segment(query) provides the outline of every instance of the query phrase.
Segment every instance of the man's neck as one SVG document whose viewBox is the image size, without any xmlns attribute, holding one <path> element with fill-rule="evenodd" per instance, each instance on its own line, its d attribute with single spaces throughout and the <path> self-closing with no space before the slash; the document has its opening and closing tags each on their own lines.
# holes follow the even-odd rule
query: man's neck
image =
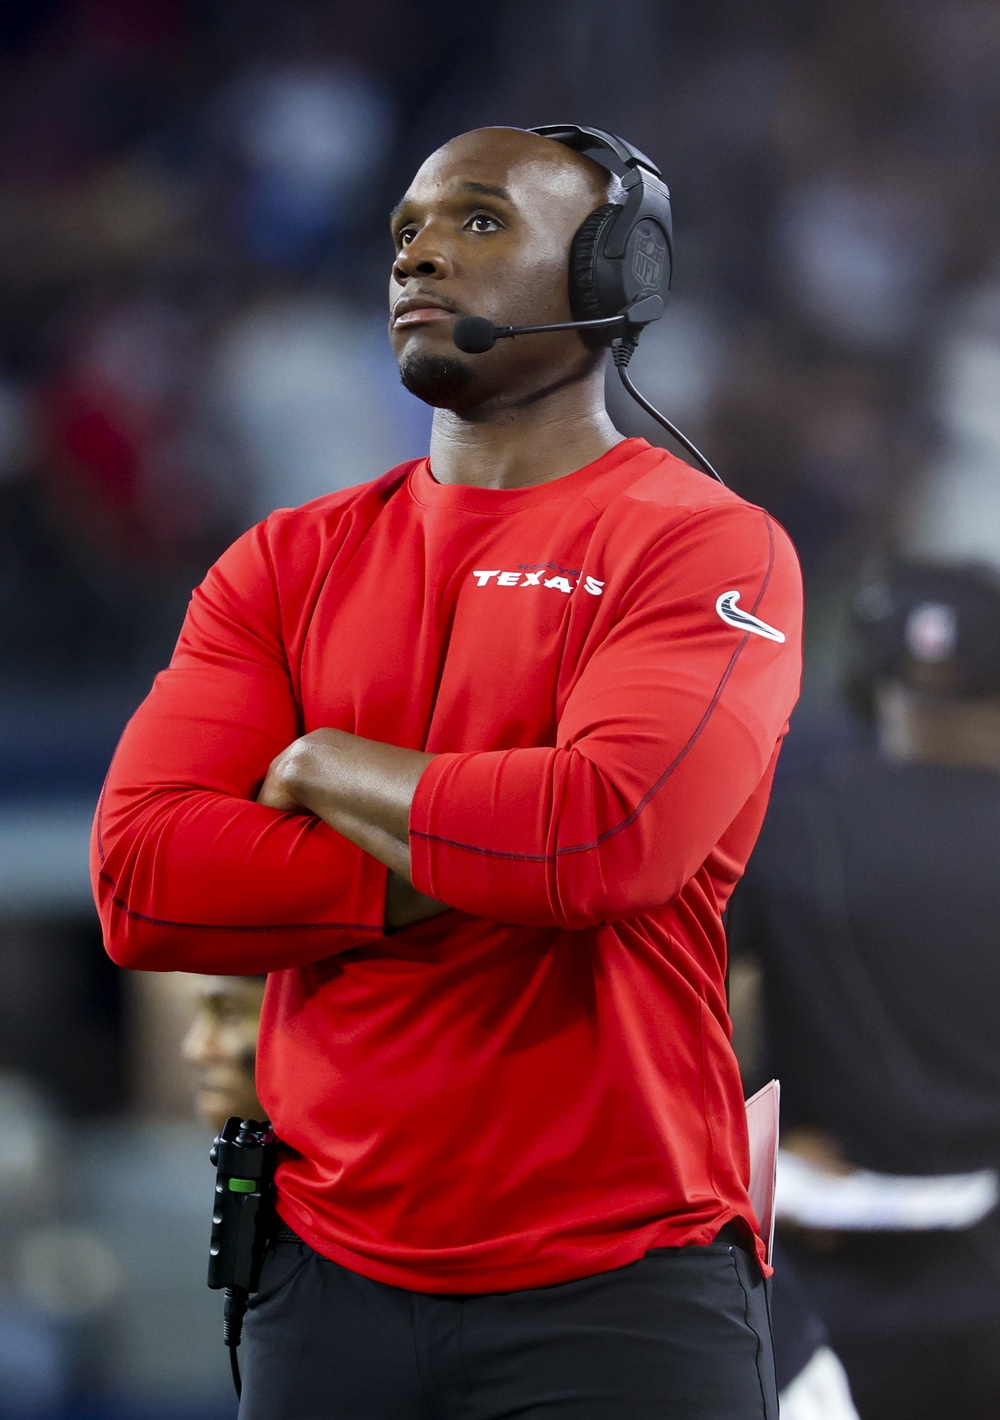
<svg viewBox="0 0 1000 1420">
<path fill-rule="evenodd" d="M 439 483 L 502 489 L 523 488 L 558 479 L 595 461 L 624 438 L 612 423 L 603 403 L 603 375 L 600 387 L 596 381 L 584 381 L 559 391 L 558 397 L 545 397 L 533 403 L 482 408 L 466 413 L 435 409 L 430 446 L 430 459 L 433 475 Z"/>
</svg>

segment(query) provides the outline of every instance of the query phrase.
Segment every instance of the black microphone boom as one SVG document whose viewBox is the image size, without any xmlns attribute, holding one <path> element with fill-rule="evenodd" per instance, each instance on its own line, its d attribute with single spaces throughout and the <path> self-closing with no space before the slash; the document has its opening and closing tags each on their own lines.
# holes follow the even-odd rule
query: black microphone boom
<svg viewBox="0 0 1000 1420">
<path fill-rule="evenodd" d="M 612 351 L 615 366 L 623 385 L 632 398 L 693 456 L 703 470 L 724 485 L 722 477 L 693 443 L 635 389 L 626 369 L 639 334 L 637 327 L 646 319 L 655 319 L 653 301 L 662 309 L 662 302 L 657 296 L 640 302 L 620 315 L 599 319 L 517 327 L 497 327 L 484 317 L 464 316 L 455 322 L 452 332 L 453 344 L 465 354 L 480 354 L 492 349 L 498 339 L 521 335 L 565 330 L 626 327 L 626 337 L 614 340 Z M 639 317 L 638 323 L 629 318 L 634 315 Z"/>
<path fill-rule="evenodd" d="M 519 335 L 578 329 L 606 329 L 624 325 L 627 319 L 624 314 L 608 318 L 518 327 L 514 326 L 498 327 L 483 317 L 465 316 L 456 321 L 452 334 L 453 342 L 462 353 L 477 354 L 491 350 L 498 339 L 512 337 Z"/>
</svg>

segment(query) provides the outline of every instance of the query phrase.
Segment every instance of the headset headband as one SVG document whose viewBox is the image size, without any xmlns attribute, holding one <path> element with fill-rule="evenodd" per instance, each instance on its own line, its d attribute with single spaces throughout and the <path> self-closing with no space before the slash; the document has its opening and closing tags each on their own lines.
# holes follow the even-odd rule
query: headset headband
<svg viewBox="0 0 1000 1420">
<path fill-rule="evenodd" d="M 625 196 L 624 202 L 597 209 L 612 215 L 596 235 L 594 279 L 600 282 L 599 269 L 608 262 L 622 262 L 638 228 L 652 218 L 659 227 L 666 244 L 665 279 L 662 284 L 664 297 L 669 289 L 672 271 L 673 243 L 670 195 L 659 169 L 646 155 L 617 135 L 603 129 L 566 124 L 540 126 L 528 130 L 582 153 L 597 149 L 606 149 L 618 158 L 626 170 L 620 177 Z M 601 298 L 601 314 L 613 314 L 614 310 L 604 308 L 605 300 Z M 625 302 L 619 302 L 615 309 L 621 309 Z M 587 301 L 588 313 L 593 313 Z"/>
<path fill-rule="evenodd" d="M 620 137 L 608 131 L 594 127 L 585 127 L 574 125 L 543 125 L 527 130 L 542 136 L 549 137 L 578 152 L 586 152 L 594 148 L 606 148 L 615 154 L 626 167 L 638 165 L 646 169 L 658 178 L 663 178 L 660 169 L 650 158 Z"/>
</svg>

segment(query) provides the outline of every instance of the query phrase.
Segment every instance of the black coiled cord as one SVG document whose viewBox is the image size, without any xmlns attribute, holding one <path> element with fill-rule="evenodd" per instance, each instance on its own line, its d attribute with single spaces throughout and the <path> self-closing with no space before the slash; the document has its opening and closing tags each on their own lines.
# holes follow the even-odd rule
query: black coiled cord
<svg viewBox="0 0 1000 1420">
<path fill-rule="evenodd" d="M 229 1353 L 232 1374 L 238 1400 L 242 1398 L 242 1384 L 237 1353 L 241 1339 L 243 1322 L 248 1302 L 248 1292 L 242 1287 L 226 1287 L 224 1295 L 223 1330 L 224 1341 Z"/>
<path fill-rule="evenodd" d="M 613 361 L 623 385 L 633 399 L 693 456 L 702 469 L 725 486 L 725 482 L 717 471 L 695 445 L 674 425 L 651 404 L 636 388 L 627 372 L 627 366 L 636 347 L 636 341 L 626 336 L 615 340 L 611 347 Z"/>
</svg>

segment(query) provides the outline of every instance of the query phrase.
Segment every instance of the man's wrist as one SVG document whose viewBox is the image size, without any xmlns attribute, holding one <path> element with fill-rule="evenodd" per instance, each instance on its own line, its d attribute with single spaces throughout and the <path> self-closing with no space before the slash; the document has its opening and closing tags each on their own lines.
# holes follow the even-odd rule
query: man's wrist
<svg viewBox="0 0 1000 1420">
<path fill-rule="evenodd" d="M 318 816 L 323 816 L 323 810 L 336 808 L 335 782 L 331 770 L 331 755 L 307 735 L 294 742 L 284 751 L 275 767 L 275 774 L 280 790 L 298 806 Z"/>
<path fill-rule="evenodd" d="M 405 877 L 409 876 L 409 813 L 417 783 L 433 756 L 425 753 L 366 739 L 343 731 L 325 728 L 301 736 L 273 761 L 258 800 L 278 810 L 309 812 Z"/>
</svg>

